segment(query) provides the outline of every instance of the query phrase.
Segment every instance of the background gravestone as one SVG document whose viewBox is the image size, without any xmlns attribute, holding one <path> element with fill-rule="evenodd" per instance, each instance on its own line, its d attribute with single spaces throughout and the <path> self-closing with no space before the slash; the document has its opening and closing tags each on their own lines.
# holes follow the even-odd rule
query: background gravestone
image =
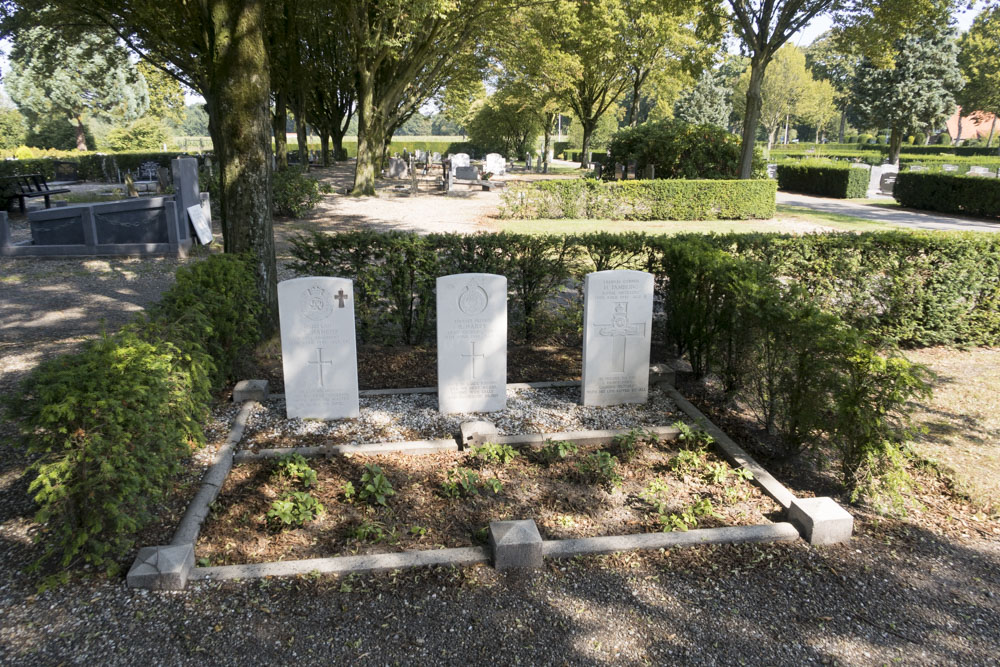
<svg viewBox="0 0 1000 667">
<path fill-rule="evenodd" d="M 454 171 L 455 178 L 466 180 L 479 180 L 479 172 L 477 167 L 465 166 L 459 166 Z"/>
<path fill-rule="evenodd" d="M 469 155 L 464 153 L 459 153 L 451 156 L 451 168 L 452 174 L 455 174 L 456 169 L 459 167 L 469 167 L 471 163 Z"/>
<path fill-rule="evenodd" d="M 407 159 L 393 157 L 389 159 L 388 177 L 394 179 L 403 179 L 407 177 L 408 171 L 408 163 Z"/>
<path fill-rule="evenodd" d="M 582 402 L 584 406 L 598 406 L 645 402 L 647 398 L 651 336 L 653 292 L 653 275 L 645 272 L 620 270 L 596 272 L 586 275 L 584 290 L 585 303 L 584 308 L 583 364 L 581 394 Z"/>
<path fill-rule="evenodd" d="M 179 215 L 180 239 L 184 241 L 190 238 L 190 229 L 186 213 L 191 206 L 200 205 L 201 201 L 200 196 L 198 166 L 197 158 L 176 158 L 171 161 L 171 166 L 175 191 L 175 199 Z"/>
<path fill-rule="evenodd" d="M 472 273 L 438 277 L 436 284 L 437 312 L 438 384 L 439 409 L 442 413 L 499 411 L 506 407 L 507 333 L 507 280 L 504 276 Z"/>
<path fill-rule="evenodd" d="M 354 418 L 359 416 L 359 402 L 352 280 L 332 277 L 304 277 L 280 282 L 278 288 L 282 356 L 287 417 L 326 419 Z"/>
<path fill-rule="evenodd" d="M 485 164 L 484 169 L 485 171 L 494 175 L 504 175 L 506 171 L 506 161 L 502 155 L 495 153 L 490 153 L 485 156 Z"/>
</svg>

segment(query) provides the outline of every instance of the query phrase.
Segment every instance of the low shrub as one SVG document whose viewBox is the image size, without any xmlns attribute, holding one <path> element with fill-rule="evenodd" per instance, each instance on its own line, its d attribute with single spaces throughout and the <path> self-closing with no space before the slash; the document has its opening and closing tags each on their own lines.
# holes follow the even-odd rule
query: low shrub
<svg viewBox="0 0 1000 667">
<path fill-rule="evenodd" d="M 358 498 L 362 501 L 373 502 L 387 507 L 387 499 L 396 493 L 380 466 L 373 464 L 365 464 L 359 486 L 361 490 L 358 494 Z"/>
<path fill-rule="evenodd" d="M 639 180 L 602 182 L 588 179 L 551 181 L 511 186 L 502 193 L 501 216 L 511 218 L 531 219 L 548 218 L 574 218 L 632 220 L 706 220 L 729 219 L 767 219 L 775 216 L 775 183 L 768 179 L 744 180 Z"/>
<path fill-rule="evenodd" d="M 289 217 L 298 217 L 315 206 L 322 198 L 319 192 L 319 186 L 316 180 L 306 175 L 303 168 L 289 167 L 275 172 L 272 181 L 272 200 L 275 215 Z"/>
<path fill-rule="evenodd" d="M 777 179 L 779 189 L 783 190 L 836 198 L 865 198 L 869 180 L 869 170 L 831 163 L 827 164 L 808 163 L 792 164 L 785 163 L 777 165 Z"/>
<path fill-rule="evenodd" d="M 293 526 L 301 526 L 305 523 L 314 519 L 325 511 L 324 507 L 311 493 L 300 491 L 287 491 L 280 498 L 273 501 L 270 509 L 267 513 L 267 517 L 270 523 L 276 527 Z"/>
<path fill-rule="evenodd" d="M 912 208 L 993 218 L 1000 218 L 1000 179 L 991 179 L 943 173 L 925 173 L 904 171 L 898 174 L 892 196 L 903 206 Z"/>
<path fill-rule="evenodd" d="M 587 455 L 577 463 L 577 470 L 586 482 L 603 486 L 610 489 L 620 486 L 623 480 L 618 471 L 618 459 L 606 451 L 600 450 Z"/>
<path fill-rule="evenodd" d="M 18 420 L 28 451 L 38 456 L 29 490 L 39 507 L 35 520 L 43 526 L 37 537 L 46 547 L 36 566 L 52 560 L 64 568 L 79 559 L 112 572 L 118 568 L 118 558 L 132 545 L 136 533 L 150 520 L 155 503 L 170 488 L 181 461 L 203 442 L 202 424 L 211 397 L 210 390 L 226 377 L 240 345 L 252 343 L 259 330 L 256 321 L 256 291 L 251 265 L 236 256 L 213 256 L 178 273 L 178 280 L 158 305 L 116 334 L 90 342 L 79 352 L 43 362 L 23 383 L 19 393 L 7 402 L 8 417 Z M 229 322 L 236 312 L 244 320 Z M 224 294 L 212 294 L 217 284 Z"/>
<path fill-rule="evenodd" d="M 107 135 L 105 142 L 110 149 L 116 151 L 156 151 L 169 141 L 167 130 L 162 121 L 151 117 L 143 117 L 123 128 L 114 128 Z"/>
<path fill-rule="evenodd" d="M 638 174 L 651 166 L 657 179 L 683 179 L 692 180 L 711 179 L 727 180 L 738 179 L 740 174 L 741 146 L 740 137 L 714 125 L 696 125 L 676 119 L 667 119 L 624 128 L 615 133 L 609 144 L 607 165 L 636 163 Z M 764 177 L 764 165 L 759 149 L 755 149 L 753 172 L 756 177 Z M 612 178 L 615 174 L 609 173 L 607 178 Z"/>
</svg>

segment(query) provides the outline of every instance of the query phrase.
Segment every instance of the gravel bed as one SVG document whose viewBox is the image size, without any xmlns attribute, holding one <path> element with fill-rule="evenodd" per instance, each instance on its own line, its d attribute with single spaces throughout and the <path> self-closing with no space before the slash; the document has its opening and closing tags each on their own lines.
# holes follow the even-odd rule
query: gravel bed
<svg viewBox="0 0 1000 667">
<path fill-rule="evenodd" d="M 300 438 L 313 445 L 318 439 L 327 444 L 355 444 L 426 439 L 449 438 L 457 434 L 463 422 L 485 419 L 495 424 L 500 435 L 547 433 L 583 430 L 620 429 L 668 425 L 685 418 L 670 398 L 659 391 L 651 391 L 646 404 L 599 407 L 586 407 L 579 405 L 579 388 L 522 389 L 508 387 L 507 392 L 507 408 L 499 412 L 483 414 L 442 414 L 437 412 L 437 394 L 400 394 L 360 397 L 361 415 L 359 419 L 331 421 L 289 419 L 285 417 L 285 402 L 283 398 L 272 398 L 251 414 L 241 445 L 242 449 L 301 446 Z"/>
</svg>

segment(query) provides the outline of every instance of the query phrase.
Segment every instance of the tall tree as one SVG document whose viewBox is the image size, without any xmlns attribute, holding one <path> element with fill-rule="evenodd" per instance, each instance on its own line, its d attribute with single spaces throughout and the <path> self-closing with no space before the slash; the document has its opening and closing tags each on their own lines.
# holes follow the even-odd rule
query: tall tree
<svg viewBox="0 0 1000 667">
<path fill-rule="evenodd" d="M 222 225 L 226 252 L 251 254 L 259 293 L 264 309 L 264 329 L 273 330 L 277 323 L 276 269 L 270 191 L 269 67 L 265 41 L 263 0 L 159 0 L 155 3 L 144 0 L 6 0 L 2 27 L 7 34 L 37 23 L 47 6 L 58 10 L 47 24 L 77 29 L 97 25 L 111 28 L 128 46 L 154 64 L 165 67 L 171 75 L 206 99 L 210 133 L 220 165 Z"/>
<path fill-rule="evenodd" d="M 355 111 L 355 86 L 353 60 L 349 46 L 346 42 L 347 34 L 341 27 L 341 15 L 336 7 L 332 8 L 322 3 L 312 5 L 302 32 L 302 71 L 307 94 L 305 111 L 320 134 L 323 166 L 329 165 L 330 153 L 329 143 L 332 138 L 334 159 L 342 159 L 346 155 L 343 148 L 343 140 Z"/>
<path fill-rule="evenodd" d="M 798 118 L 816 128 L 816 142 L 822 141 L 824 134 L 838 116 L 838 110 L 836 104 L 836 90 L 829 80 L 821 79 L 814 79 L 809 82 L 796 110 Z"/>
<path fill-rule="evenodd" d="M 965 113 L 976 112 L 993 114 L 993 119 L 987 143 L 987 147 L 991 145 L 996 130 L 997 118 L 1000 114 L 1000 5 L 991 9 L 985 10 L 976 17 L 969 31 L 962 36 L 959 43 L 958 63 L 967 83 L 957 98 Z"/>
<path fill-rule="evenodd" d="M 780 129 L 787 126 L 791 118 L 799 114 L 799 107 L 813 81 L 805 65 L 805 56 L 801 49 L 787 43 L 778 52 L 766 72 L 760 86 L 761 106 L 759 113 L 759 124 L 766 130 L 768 141 L 768 151 L 772 148 Z M 746 95 L 752 79 L 752 72 L 746 71 L 741 78 L 737 87 L 738 94 Z"/>
<path fill-rule="evenodd" d="M 64 117 L 76 126 L 76 144 L 78 150 L 87 150 L 84 117 L 90 115 L 129 122 L 144 114 L 149 104 L 146 82 L 129 60 L 127 51 L 116 43 L 115 35 L 107 30 L 94 29 L 78 32 L 71 37 L 69 33 L 35 26 L 17 34 L 11 53 L 11 69 L 7 79 L 7 88 L 12 99 L 34 124 L 43 118 Z"/>
<path fill-rule="evenodd" d="M 674 117 L 692 124 L 711 124 L 725 129 L 729 127 L 729 120 L 732 109 L 731 97 L 732 88 L 724 75 L 718 69 L 706 68 L 694 84 L 683 92 L 676 101 L 674 107 Z"/>
<path fill-rule="evenodd" d="M 183 90 L 178 81 L 164 72 L 162 68 L 156 67 L 147 61 L 143 60 L 137 63 L 136 67 L 146 83 L 149 103 L 147 112 L 149 116 L 176 124 L 183 121 L 185 108 L 185 100 Z"/>
<path fill-rule="evenodd" d="M 938 25 L 930 25 L 919 33 L 906 36 L 896 42 L 891 65 L 880 67 L 870 60 L 863 61 L 857 72 L 853 89 L 856 110 L 863 124 L 870 127 L 890 127 L 889 162 L 897 163 L 903 138 L 909 131 L 941 121 L 955 111 L 955 93 L 961 89 L 964 82 L 957 61 L 957 46 L 952 29 Z"/>
<path fill-rule="evenodd" d="M 755 138 L 761 115 L 762 96 L 761 89 L 767 67 L 778 51 L 790 37 L 804 27 L 815 17 L 831 8 L 835 0 L 726 0 L 731 13 L 733 27 L 750 62 L 750 71 L 747 81 L 741 152 L 740 177 L 746 179 L 751 178 Z M 711 8 L 716 4 L 713 0 L 706 0 Z"/>
<path fill-rule="evenodd" d="M 836 39 L 832 32 L 827 32 L 805 49 L 807 66 L 815 79 L 827 80 L 833 86 L 835 93 L 834 101 L 840 114 L 840 120 L 838 141 L 842 144 L 845 140 L 848 108 L 850 103 L 850 89 L 856 69 L 862 58 L 851 51 L 845 51 L 843 42 Z"/>
<path fill-rule="evenodd" d="M 427 0 L 415 3 L 408 0 L 356 0 L 344 3 L 344 24 L 348 35 L 346 43 L 352 54 L 355 73 L 358 128 L 358 148 L 353 193 L 360 195 L 374 194 L 376 166 L 382 158 L 393 131 L 400 126 L 428 100 L 435 96 L 455 73 L 464 69 L 484 65 L 478 44 L 516 4 L 510 0 Z"/>
</svg>

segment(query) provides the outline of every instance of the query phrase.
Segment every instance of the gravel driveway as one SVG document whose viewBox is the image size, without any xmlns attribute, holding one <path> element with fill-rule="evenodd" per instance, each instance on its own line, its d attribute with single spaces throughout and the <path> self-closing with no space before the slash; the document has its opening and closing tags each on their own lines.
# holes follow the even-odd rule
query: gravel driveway
<svg viewBox="0 0 1000 667">
<path fill-rule="evenodd" d="M 26 498 L 25 459 L 17 448 L 0 446 L 0 663 L 41 665 L 246 664 L 756 664 L 997 664 L 1000 645 L 1000 525 L 940 489 L 921 489 L 922 506 L 903 520 L 886 520 L 857 509 L 857 536 L 847 545 L 814 549 L 802 543 L 755 546 L 724 546 L 546 562 L 544 571 L 533 577 L 504 576 L 484 566 L 342 578 L 327 577 L 240 583 L 202 583 L 178 594 L 129 591 L 121 578 L 108 579 L 76 571 L 69 584 L 40 594 L 22 569 L 38 555 L 30 540 L 31 503 Z M 160 295 L 181 260 L 7 260 L 0 260 L 0 393 L 9 394 L 20 378 L 44 356 L 72 348 L 82 340 L 117 327 Z M 796 492 L 806 491 L 780 469 L 773 472 Z M 9 445 L 12 427 L 2 424 L 0 438 Z"/>
</svg>

